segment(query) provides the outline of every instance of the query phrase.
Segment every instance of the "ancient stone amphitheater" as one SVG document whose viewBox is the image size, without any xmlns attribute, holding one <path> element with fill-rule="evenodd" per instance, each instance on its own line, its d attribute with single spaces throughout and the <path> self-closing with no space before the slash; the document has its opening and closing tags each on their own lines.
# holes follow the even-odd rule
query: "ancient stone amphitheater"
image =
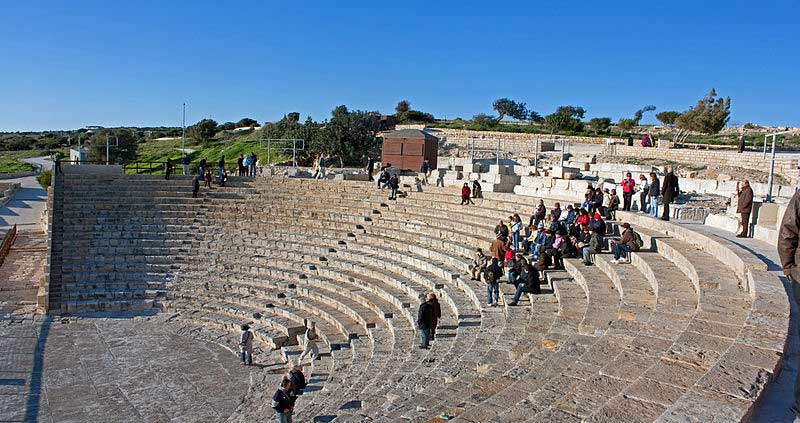
<svg viewBox="0 0 800 423">
<path fill-rule="evenodd" d="M 51 335 L 61 326 L 92 326 L 71 342 L 100 344 L 108 332 L 107 353 L 78 357 L 86 366 L 109 355 L 116 357 L 113 367 L 94 369 L 94 379 L 112 378 L 110 390 L 88 389 L 83 403 L 110 401 L 118 406 L 94 409 L 112 421 L 264 421 L 272 418 L 270 398 L 288 362 L 299 355 L 298 338 L 308 320 L 316 322 L 324 343 L 321 360 L 313 362 L 309 387 L 298 401 L 294 421 L 551 422 L 748 421 L 766 387 L 779 374 L 788 331 L 790 307 L 784 285 L 753 252 L 707 231 L 620 212 L 620 221 L 630 222 L 643 237 L 647 248 L 633 254 L 631 265 L 611 265 L 609 255 L 597 255 L 597 266 L 585 267 L 567 259 L 564 271 L 548 271 L 543 295 L 529 295 L 516 307 L 508 306 L 514 287 L 503 283 L 501 307 L 485 306 L 485 284 L 470 280 L 467 269 L 475 247 L 488 248 L 496 221 L 514 213 L 529 216 L 535 198 L 489 193 L 474 206 L 463 207 L 453 189 L 426 187 L 391 202 L 370 183 L 269 177 L 233 178 L 227 187 L 201 191 L 200 198 L 192 199 L 188 177 L 70 173 L 57 177 L 51 194 L 49 271 L 41 300 L 55 320 Z M 439 330 L 431 350 L 418 350 L 415 320 L 421 297 L 435 291 L 443 305 Z M 235 353 L 239 324 L 252 321 L 258 340 L 254 368 L 240 367 Z M 45 367 L 58 360 L 68 349 L 47 350 Z M 156 358 L 171 362 L 157 368 Z M 155 381 L 160 388 L 142 392 Z"/>
</svg>

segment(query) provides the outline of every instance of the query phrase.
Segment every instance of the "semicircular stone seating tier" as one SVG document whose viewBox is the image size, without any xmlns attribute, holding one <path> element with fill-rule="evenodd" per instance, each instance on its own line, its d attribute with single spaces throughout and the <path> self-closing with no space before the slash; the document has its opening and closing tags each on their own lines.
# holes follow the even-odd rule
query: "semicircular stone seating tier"
<svg viewBox="0 0 800 423">
<path fill-rule="evenodd" d="M 235 338 L 240 324 L 252 323 L 257 342 L 256 360 L 278 369 L 297 359 L 306 323 L 315 322 L 322 338 L 321 359 L 312 362 L 310 385 L 297 403 L 297 421 L 442 421 L 441 414 L 461 422 L 562 421 L 680 422 L 687 416 L 737 422 L 747 417 L 767 384 L 779 373 L 788 326 L 789 306 L 781 281 L 766 271 L 766 265 L 744 249 L 712 235 L 694 232 L 676 225 L 620 211 L 619 218 L 632 223 L 647 245 L 632 255 L 630 265 L 612 265 L 607 254 L 596 255 L 596 266 L 586 267 L 579 260 L 567 259 L 564 271 L 547 271 L 542 295 L 526 295 L 517 307 L 508 306 L 515 288 L 501 283 L 501 307 L 485 306 L 485 284 L 469 279 L 468 266 L 476 246 L 488 249 L 496 222 L 512 214 L 530 215 L 534 198 L 488 193 L 473 206 L 461 206 L 457 190 L 427 187 L 422 191 L 410 190 L 394 202 L 370 183 L 277 178 L 237 179 L 191 198 L 188 180 L 165 181 L 149 175 L 64 178 L 62 195 L 55 199 L 60 214 L 54 223 L 50 302 L 51 311 L 68 314 L 128 310 L 173 312 L 172 318 L 212 328 L 214 336 Z M 431 350 L 417 349 L 416 309 L 429 292 L 437 293 L 443 314 Z M 232 422 L 268 417 L 273 411 L 264 399 L 240 407 Z"/>
</svg>

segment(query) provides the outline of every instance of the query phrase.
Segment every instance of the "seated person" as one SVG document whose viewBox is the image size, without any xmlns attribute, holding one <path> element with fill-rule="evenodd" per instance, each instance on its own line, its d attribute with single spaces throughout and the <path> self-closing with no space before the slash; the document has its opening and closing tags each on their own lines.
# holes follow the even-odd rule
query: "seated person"
<svg viewBox="0 0 800 423">
<path fill-rule="evenodd" d="M 477 250 L 470 269 L 471 273 L 471 279 L 479 281 L 480 280 L 480 276 L 484 269 L 488 264 L 488 257 L 483 253 L 482 249 L 478 248 Z"/>
<path fill-rule="evenodd" d="M 519 281 L 516 285 L 516 291 L 513 300 L 507 305 L 512 306 L 516 306 L 523 292 L 524 293 L 542 294 L 541 293 L 539 273 L 533 266 L 529 264 L 524 267 L 524 279 Z"/>
<path fill-rule="evenodd" d="M 620 238 L 610 241 L 612 251 L 615 259 L 610 262 L 617 264 L 623 263 L 630 252 L 639 250 L 634 232 L 629 223 L 622 223 L 623 232 Z"/>
</svg>

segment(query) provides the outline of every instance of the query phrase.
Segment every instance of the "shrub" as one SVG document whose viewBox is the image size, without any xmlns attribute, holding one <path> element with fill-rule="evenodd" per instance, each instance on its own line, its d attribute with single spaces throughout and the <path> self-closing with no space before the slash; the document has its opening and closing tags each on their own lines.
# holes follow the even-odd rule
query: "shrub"
<svg viewBox="0 0 800 423">
<path fill-rule="evenodd" d="M 52 176 L 52 172 L 50 171 L 43 171 L 43 172 L 39 174 L 36 178 L 40 185 L 45 189 L 47 189 L 51 184 Z"/>
</svg>

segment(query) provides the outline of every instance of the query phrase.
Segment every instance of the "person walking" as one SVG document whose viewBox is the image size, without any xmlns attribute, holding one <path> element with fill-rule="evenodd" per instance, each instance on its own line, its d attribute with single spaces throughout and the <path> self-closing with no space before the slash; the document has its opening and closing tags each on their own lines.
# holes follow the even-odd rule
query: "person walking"
<svg viewBox="0 0 800 423">
<path fill-rule="evenodd" d="M 277 423 L 292 423 L 293 401 L 291 396 L 292 384 L 288 378 L 284 378 L 281 382 L 280 387 L 274 394 L 272 400 L 272 408 L 276 411 Z"/>
<path fill-rule="evenodd" d="M 181 161 L 183 173 L 184 176 L 189 174 L 190 160 L 189 156 L 184 152 Z"/>
<path fill-rule="evenodd" d="M 648 210 L 648 203 L 647 198 L 649 194 L 649 184 L 644 174 L 639 174 L 639 187 L 640 191 L 639 198 L 639 211 L 642 213 L 646 213 Z"/>
<path fill-rule="evenodd" d="M 746 179 L 741 182 L 741 188 L 737 191 L 738 199 L 736 212 L 740 214 L 740 223 L 742 227 L 741 233 L 737 234 L 736 237 L 743 238 L 748 237 L 750 225 L 750 219 L 753 203 L 753 192 L 748 180 Z"/>
<path fill-rule="evenodd" d="M 792 285 L 792 294 L 796 303 L 800 304 L 800 266 L 800 258 L 798 258 L 798 245 L 800 242 L 800 191 L 796 191 L 789 202 L 780 225 L 777 246 L 777 251 L 780 258 L 782 269 L 786 277 Z M 800 417 L 800 373 L 798 373 L 794 388 L 794 396 L 791 410 L 796 417 Z"/>
<path fill-rule="evenodd" d="M 478 180 L 477 179 L 473 181 L 472 190 L 472 198 L 475 199 L 479 198 L 483 198 L 482 193 L 482 187 Z"/>
<path fill-rule="evenodd" d="M 198 174 L 202 177 L 204 177 L 206 173 L 207 167 L 208 167 L 206 158 L 202 158 L 199 162 L 199 170 Z"/>
<path fill-rule="evenodd" d="M 169 180 L 173 170 L 173 165 L 170 159 L 167 159 L 166 163 L 165 164 L 165 180 Z"/>
<path fill-rule="evenodd" d="M 370 156 L 368 156 L 366 168 L 366 172 L 367 172 L 369 178 L 369 182 L 373 182 L 374 180 L 373 176 L 375 163 L 374 159 Z"/>
<path fill-rule="evenodd" d="M 212 175 L 210 169 L 208 169 L 205 171 L 204 178 L 205 186 L 206 188 L 210 188 L 212 187 L 211 182 L 212 184 Z"/>
<path fill-rule="evenodd" d="M 305 375 L 302 370 L 302 366 L 294 365 L 287 376 L 292 384 L 292 392 L 295 397 L 302 393 L 307 384 Z"/>
<path fill-rule="evenodd" d="M 461 205 L 463 205 L 468 204 L 466 205 L 473 204 L 474 206 L 474 202 L 471 199 L 471 190 L 468 185 L 469 184 L 465 182 L 462 187 L 461 190 L 461 199 L 462 197 Z"/>
<path fill-rule="evenodd" d="M 505 242 L 503 241 L 503 237 L 502 233 L 498 233 L 495 240 L 491 243 L 490 247 L 490 251 L 491 257 L 500 260 L 504 260 L 505 252 Z"/>
<path fill-rule="evenodd" d="M 199 178 L 196 174 L 192 179 L 192 198 L 198 198 L 199 188 L 200 190 L 200 183 Z"/>
<path fill-rule="evenodd" d="M 622 187 L 623 201 L 623 211 L 631 211 L 632 199 L 636 184 L 630 172 L 627 172 L 625 177 L 621 183 Z"/>
<path fill-rule="evenodd" d="M 503 273 L 502 269 L 498 263 L 498 259 L 493 257 L 490 265 L 485 269 L 484 280 L 487 286 L 487 306 L 497 306 L 499 299 L 499 279 L 502 277 Z"/>
<path fill-rule="evenodd" d="M 424 159 L 422 163 L 420 168 L 420 172 L 422 175 L 422 179 L 427 186 L 428 183 L 428 177 L 430 170 L 429 163 L 427 159 Z"/>
<path fill-rule="evenodd" d="M 244 159 L 245 161 L 243 154 L 240 153 L 240 155 L 237 160 L 237 172 L 238 170 L 237 176 L 244 176 Z"/>
<path fill-rule="evenodd" d="M 433 310 L 433 319 L 431 324 L 430 333 L 430 341 L 434 341 L 438 324 L 438 320 L 440 319 L 442 314 L 441 310 L 441 306 L 435 293 L 430 292 L 427 297 L 427 301 L 432 304 Z"/>
<path fill-rule="evenodd" d="M 302 365 L 302 361 L 304 360 L 307 355 L 311 354 L 311 361 L 314 361 L 315 359 L 319 359 L 319 353 L 318 348 L 316 344 L 319 337 L 316 330 L 315 322 L 312 321 L 306 331 L 303 338 L 304 342 L 304 348 L 302 353 L 298 359 L 298 365 Z"/>
<path fill-rule="evenodd" d="M 222 155 L 219 160 L 218 163 L 219 172 L 219 176 L 221 179 L 225 171 L 225 159 L 224 155 Z"/>
<path fill-rule="evenodd" d="M 420 332 L 420 342 L 419 349 L 428 349 L 431 336 L 431 331 L 434 319 L 434 308 L 432 303 L 427 298 L 426 301 L 422 302 L 418 308 L 417 325 Z"/>
<path fill-rule="evenodd" d="M 325 179 L 326 177 L 326 156 L 325 154 L 321 154 L 319 158 L 318 165 L 319 172 L 318 172 L 316 177 L 314 178 L 317 179 Z"/>
<path fill-rule="evenodd" d="M 254 335 L 250 328 L 249 324 L 241 325 L 241 332 L 239 344 L 240 352 L 241 364 L 250 366 L 253 362 L 252 358 L 253 350 L 253 345 Z"/>
<path fill-rule="evenodd" d="M 255 152 L 251 152 L 250 161 L 250 175 L 251 177 L 255 177 L 257 173 L 257 164 L 258 160 L 257 156 Z"/>
<path fill-rule="evenodd" d="M 660 183 L 654 171 L 650 173 L 650 181 L 648 195 L 650 199 L 650 205 L 649 216 L 654 218 L 658 216 L 658 205 L 659 198 L 661 194 L 660 187 Z"/>
<path fill-rule="evenodd" d="M 660 220 L 669 221 L 670 217 L 669 208 L 670 203 L 676 200 L 679 194 L 678 178 L 674 173 L 672 168 L 670 167 L 667 174 L 665 177 L 661 191 L 663 207 L 663 214 Z"/>
</svg>

